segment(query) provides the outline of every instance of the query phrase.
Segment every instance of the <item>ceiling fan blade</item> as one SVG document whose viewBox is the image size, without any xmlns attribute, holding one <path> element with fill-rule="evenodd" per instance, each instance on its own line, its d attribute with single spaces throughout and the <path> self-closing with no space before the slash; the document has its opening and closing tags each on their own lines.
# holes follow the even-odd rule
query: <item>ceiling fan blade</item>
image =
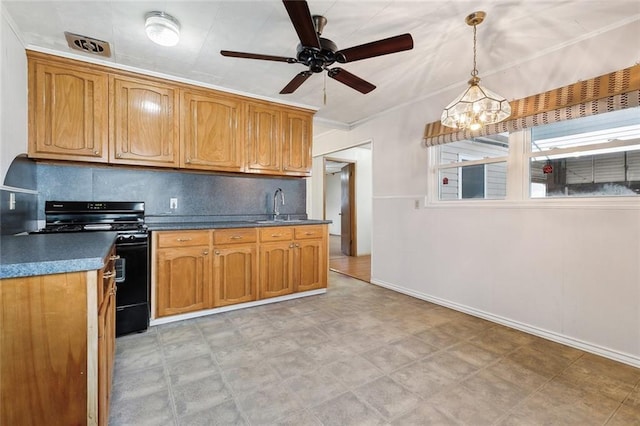
<svg viewBox="0 0 640 426">
<path fill-rule="evenodd" d="M 411 35 L 409 33 L 400 35 L 341 50 L 336 53 L 338 63 L 345 63 L 393 53 L 413 49 L 413 40 Z"/>
<path fill-rule="evenodd" d="M 376 88 L 376 86 L 339 67 L 335 67 L 328 71 L 328 76 L 364 94 L 366 94 L 370 92 Z"/>
<path fill-rule="evenodd" d="M 313 22 L 308 5 L 306 1 L 292 0 L 282 0 L 300 40 L 301 44 L 306 47 L 314 47 L 320 49 L 321 47 Z"/>
<path fill-rule="evenodd" d="M 294 92 L 301 85 L 313 74 L 311 71 L 303 71 L 296 75 L 280 92 L 280 94 L 290 94 Z"/>
<path fill-rule="evenodd" d="M 285 57 L 268 55 L 241 52 L 222 50 L 220 52 L 222 56 L 241 58 L 252 59 L 264 60 L 284 62 L 291 63 L 298 63 L 297 59 Z"/>
</svg>

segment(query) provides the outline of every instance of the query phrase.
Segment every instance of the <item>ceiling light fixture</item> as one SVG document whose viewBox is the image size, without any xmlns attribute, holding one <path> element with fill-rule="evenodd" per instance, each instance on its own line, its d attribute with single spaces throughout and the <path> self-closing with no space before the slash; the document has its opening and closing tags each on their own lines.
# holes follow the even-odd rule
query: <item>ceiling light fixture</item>
<svg viewBox="0 0 640 426">
<path fill-rule="evenodd" d="M 151 40 L 155 43 L 164 46 L 174 46 L 178 43 L 179 39 L 180 25 L 177 19 L 170 15 L 163 12 L 155 11 L 145 14 L 145 30 L 148 37 Z"/>
<path fill-rule="evenodd" d="M 481 86 L 476 65 L 476 27 L 485 20 L 486 12 L 478 11 L 467 16 L 465 20 L 468 25 L 473 27 L 473 69 L 471 73 L 472 78 L 468 81 L 469 87 L 445 108 L 441 117 L 441 123 L 446 126 L 461 129 L 478 130 L 485 125 L 501 122 L 511 115 L 511 108 L 509 102 L 503 97 Z"/>
</svg>

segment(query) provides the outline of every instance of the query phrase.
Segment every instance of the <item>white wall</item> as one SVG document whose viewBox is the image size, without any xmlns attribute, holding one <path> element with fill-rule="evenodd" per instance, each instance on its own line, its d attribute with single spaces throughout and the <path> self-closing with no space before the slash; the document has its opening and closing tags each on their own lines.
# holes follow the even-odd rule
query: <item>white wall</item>
<svg viewBox="0 0 640 426">
<path fill-rule="evenodd" d="M 341 211 L 341 173 L 325 174 L 326 196 L 326 208 L 325 206 L 326 219 L 333 221 L 329 226 L 329 234 L 334 235 L 341 235 L 341 217 L 339 214 Z"/>
<path fill-rule="evenodd" d="M 363 140 L 373 139 L 373 173 L 372 282 L 500 322 L 635 365 L 640 365 L 640 202 L 620 207 L 601 205 L 556 205 L 540 203 L 503 201 L 463 206 L 414 208 L 415 199 L 426 196 L 430 177 L 427 172 L 427 150 L 420 145 L 425 123 L 439 119 L 441 108 L 457 95 L 458 90 L 450 90 L 412 105 L 402 107 L 357 126 L 352 130 L 326 133 L 314 139 L 314 155 L 356 145 Z M 486 85 L 511 99 L 519 98 L 631 66 L 640 58 L 638 43 L 629 43 L 637 37 L 638 21 L 551 52 L 541 52 L 540 56 L 518 66 L 483 78 Z M 585 60 L 584 52 L 598 52 L 598 59 Z M 500 88 L 517 88 L 510 94 Z"/>
<path fill-rule="evenodd" d="M 7 171 L 11 163 L 16 156 L 27 152 L 27 64 L 25 50 L 20 40 L 14 32 L 7 17 L 3 6 L 0 10 L 0 133 L 0 186 L 4 181 Z"/>
</svg>

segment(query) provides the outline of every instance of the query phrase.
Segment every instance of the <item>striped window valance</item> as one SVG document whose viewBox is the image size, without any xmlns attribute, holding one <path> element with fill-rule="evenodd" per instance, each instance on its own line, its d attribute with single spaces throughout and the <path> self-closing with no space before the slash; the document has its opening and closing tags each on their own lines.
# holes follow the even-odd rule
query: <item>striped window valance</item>
<svg viewBox="0 0 640 426">
<path fill-rule="evenodd" d="M 477 131 L 461 131 L 441 125 L 440 121 L 427 124 L 425 128 L 424 142 L 426 146 L 431 146 L 469 139 L 475 137 L 515 131 L 530 127 L 587 116 L 633 107 L 640 106 L 640 64 L 628 68 L 590 79 L 539 94 L 516 100 L 510 102 L 512 113 L 510 118 L 502 122 L 487 126 Z"/>
</svg>

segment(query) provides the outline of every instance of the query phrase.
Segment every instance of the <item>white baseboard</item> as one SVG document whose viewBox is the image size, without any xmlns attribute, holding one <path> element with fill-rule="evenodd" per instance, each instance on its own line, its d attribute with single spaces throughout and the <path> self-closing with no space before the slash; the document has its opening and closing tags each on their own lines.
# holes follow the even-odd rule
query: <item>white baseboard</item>
<svg viewBox="0 0 640 426">
<path fill-rule="evenodd" d="M 327 289 L 325 287 L 321 289 L 313 290 L 276 297 L 255 301 L 237 304 L 216 308 L 204 310 L 166 317 L 158 318 L 152 318 L 150 321 L 150 326 L 153 326 L 170 323 L 183 320 L 196 318 L 204 316 L 226 312 L 273 303 L 326 293 Z"/>
<path fill-rule="evenodd" d="M 409 289 L 404 288 L 400 286 L 372 278 L 370 282 L 375 285 L 382 287 L 445 307 L 481 318 L 496 323 L 528 333 L 543 338 L 601 356 L 635 367 L 640 368 L 640 357 L 636 356 L 597 345 L 568 336 L 536 327 L 527 324 L 470 307 Z"/>
</svg>

